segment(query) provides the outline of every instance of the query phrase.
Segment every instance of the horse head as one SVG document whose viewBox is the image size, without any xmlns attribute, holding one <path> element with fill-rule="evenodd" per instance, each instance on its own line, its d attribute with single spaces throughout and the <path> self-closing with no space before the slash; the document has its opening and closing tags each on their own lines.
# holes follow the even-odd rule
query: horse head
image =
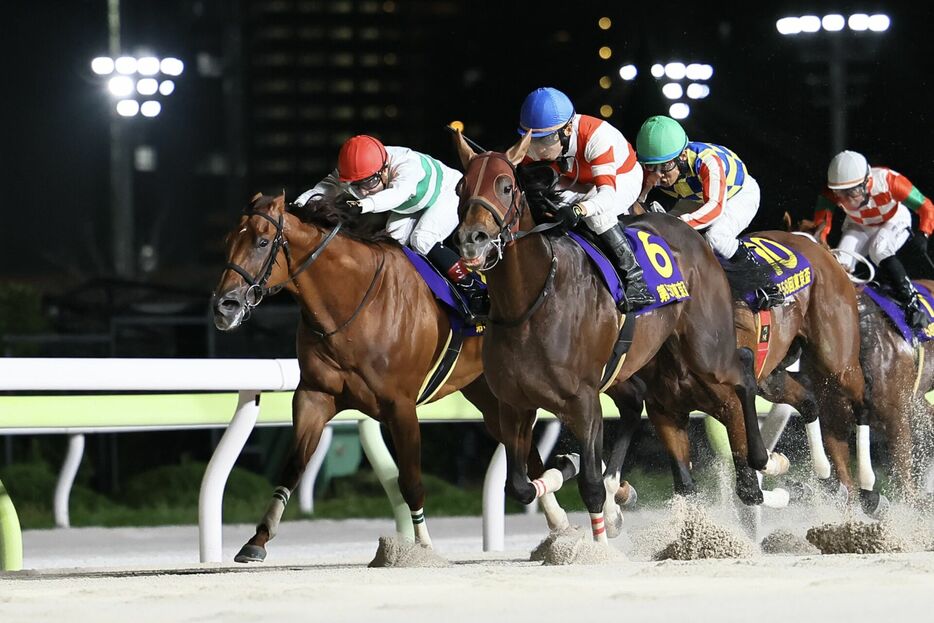
<svg viewBox="0 0 934 623">
<path fill-rule="evenodd" d="M 455 142 L 465 173 L 458 186 L 460 201 L 458 211 L 460 226 L 457 237 L 463 259 L 470 267 L 489 268 L 501 257 L 503 245 L 511 242 L 518 231 L 525 204 L 525 200 L 517 180 L 516 167 L 524 158 L 531 140 L 531 133 L 527 134 L 504 154 L 493 152 L 475 153 L 465 140 L 461 133 L 456 132 Z M 495 251 L 496 257 L 490 257 Z"/>
<path fill-rule="evenodd" d="M 259 304 L 266 294 L 275 293 L 288 278 L 288 243 L 285 236 L 285 198 L 283 194 L 274 197 L 257 193 L 244 211 L 236 228 L 226 238 L 226 268 L 214 293 L 213 304 L 215 326 L 223 332 L 238 327 L 248 316 L 250 311 Z M 280 261 L 280 255 L 286 255 L 285 262 Z M 269 282 L 279 284 L 269 288 Z"/>
</svg>

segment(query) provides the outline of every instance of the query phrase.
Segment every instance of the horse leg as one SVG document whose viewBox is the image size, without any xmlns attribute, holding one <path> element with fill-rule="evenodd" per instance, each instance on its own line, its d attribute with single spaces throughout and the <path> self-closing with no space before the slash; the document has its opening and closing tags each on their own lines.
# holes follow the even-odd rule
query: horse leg
<svg viewBox="0 0 934 623">
<path fill-rule="evenodd" d="M 484 422 L 489 433 L 498 442 L 503 442 L 499 421 L 499 401 L 489 388 L 485 378 L 481 376 L 467 386 L 461 389 L 461 393 L 483 414 Z M 547 492 L 538 499 L 550 531 L 559 531 L 567 529 L 570 525 L 566 512 L 559 505 L 553 492 Z M 541 477 L 544 472 L 544 465 L 536 445 L 532 443 L 530 449 L 527 464 L 527 470 L 530 477 L 536 479 Z"/>
<path fill-rule="evenodd" d="M 598 392 L 594 391 L 579 397 L 575 402 L 573 411 L 567 414 L 566 421 L 581 445 L 580 470 L 578 477 L 578 486 L 581 497 L 590 514 L 594 542 L 607 543 L 607 538 L 604 515 L 604 505 L 608 494 L 602 480 L 602 472 L 603 421 Z"/>
<path fill-rule="evenodd" d="M 621 481 L 621 473 L 632 439 L 640 424 L 647 389 L 645 383 L 637 377 L 632 376 L 627 383 L 615 386 L 607 392 L 620 410 L 620 418 L 617 437 L 614 443 L 604 471 L 604 482 L 608 492 L 620 506 L 634 506 L 638 497 L 636 491 L 629 482 Z"/>
<path fill-rule="evenodd" d="M 401 494 L 410 510 L 415 536 L 415 542 L 430 548 L 432 545 L 424 514 L 425 495 L 421 474 L 420 430 L 414 403 L 406 400 L 387 404 L 381 411 L 382 419 L 387 425 L 396 450 L 399 473 L 398 481 Z"/>
<path fill-rule="evenodd" d="M 241 549 L 235 558 L 235 562 L 262 562 L 266 556 L 265 544 L 276 535 L 280 521 L 290 497 L 312 455 L 316 449 L 324 426 L 336 414 L 335 398 L 331 395 L 299 386 L 294 393 L 292 404 L 294 437 L 290 454 L 282 470 L 279 481 L 280 485 L 275 488 L 271 502 L 256 528 L 255 534 Z"/>
<path fill-rule="evenodd" d="M 673 479 L 673 487 L 675 495 L 690 496 L 697 494 L 696 485 L 691 472 L 690 444 L 687 429 L 687 421 L 689 416 L 687 412 L 672 414 L 664 412 L 656 405 L 648 403 L 648 414 L 658 436 L 668 452 Z"/>
</svg>

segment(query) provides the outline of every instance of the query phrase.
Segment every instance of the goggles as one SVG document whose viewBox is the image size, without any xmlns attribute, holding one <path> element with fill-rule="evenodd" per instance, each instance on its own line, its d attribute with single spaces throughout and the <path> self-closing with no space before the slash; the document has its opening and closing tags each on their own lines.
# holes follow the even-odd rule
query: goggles
<svg viewBox="0 0 934 623">
<path fill-rule="evenodd" d="M 667 173 L 671 171 L 677 167 L 678 163 L 677 159 L 674 159 L 667 162 L 652 164 L 643 164 L 644 169 L 650 172 Z"/>
<path fill-rule="evenodd" d="M 835 196 L 842 198 L 858 198 L 864 196 L 867 191 L 867 184 L 865 183 L 851 188 L 834 190 L 832 191 Z"/>
<path fill-rule="evenodd" d="M 382 173 L 385 167 L 374 174 L 364 179 L 349 183 L 352 188 L 361 190 L 370 191 L 377 187 L 382 181 Z"/>
</svg>

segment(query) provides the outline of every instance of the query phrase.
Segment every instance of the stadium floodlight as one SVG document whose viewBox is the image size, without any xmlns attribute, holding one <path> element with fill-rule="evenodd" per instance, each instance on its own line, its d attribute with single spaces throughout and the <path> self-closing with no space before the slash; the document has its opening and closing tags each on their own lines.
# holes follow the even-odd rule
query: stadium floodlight
<svg viewBox="0 0 934 623">
<path fill-rule="evenodd" d="M 830 14 L 824 16 L 821 20 L 821 25 L 824 30 L 831 32 L 842 31 L 846 24 L 845 18 L 839 14 Z"/>
<path fill-rule="evenodd" d="M 687 65 L 686 70 L 686 75 L 687 79 L 692 80 L 703 80 L 702 76 L 704 72 L 704 65 L 697 63 L 692 63 Z"/>
<path fill-rule="evenodd" d="M 799 18 L 800 27 L 802 32 L 809 33 L 817 33 L 821 28 L 821 20 L 819 17 L 812 15 L 804 15 Z"/>
<path fill-rule="evenodd" d="M 665 67 L 661 64 L 657 63 L 652 65 L 651 72 L 652 76 L 658 79 L 662 78 L 665 74 Z"/>
<path fill-rule="evenodd" d="M 157 101 L 153 100 L 149 100 L 142 103 L 140 107 L 140 111 L 143 116 L 152 118 L 157 116 L 161 111 L 161 104 Z"/>
<path fill-rule="evenodd" d="M 118 73 L 128 75 L 135 73 L 137 70 L 138 61 L 135 57 L 127 56 L 123 56 L 115 59 L 115 68 Z"/>
<path fill-rule="evenodd" d="M 152 95 L 157 92 L 159 85 L 158 81 L 153 78 L 142 78 L 136 84 L 136 91 L 142 95 Z"/>
<path fill-rule="evenodd" d="M 137 69 L 138 73 L 145 76 L 153 76 L 159 73 L 160 69 L 160 62 L 158 58 L 150 56 L 145 57 L 138 58 Z"/>
<path fill-rule="evenodd" d="M 869 27 L 869 21 L 870 19 L 868 15 L 863 13 L 857 13 L 849 16 L 847 22 L 850 29 L 858 32 L 867 30 Z"/>
<path fill-rule="evenodd" d="M 687 97 L 691 99 L 702 99 L 708 96 L 710 91 L 709 85 L 696 83 L 690 83 L 686 90 Z"/>
<path fill-rule="evenodd" d="M 690 113 L 690 108 L 688 104 L 680 102 L 671 105 L 669 109 L 669 114 L 672 118 L 677 119 L 684 119 L 688 117 Z"/>
<path fill-rule="evenodd" d="M 779 33 L 783 35 L 798 35 L 801 31 L 800 19 L 797 17 L 784 17 L 776 21 L 776 27 Z"/>
<path fill-rule="evenodd" d="M 108 80 L 108 89 L 111 94 L 117 97 L 125 97 L 131 94 L 134 89 L 134 83 L 132 79 L 127 76 L 114 76 Z"/>
<path fill-rule="evenodd" d="M 712 66 L 708 64 L 702 64 L 703 72 L 698 79 L 701 80 L 711 80 L 714 70 Z"/>
<path fill-rule="evenodd" d="M 108 75 L 114 72 L 115 67 L 114 60 L 110 57 L 97 57 L 91 60 L 91 65 L 92 70 L 95 74 L 102 75 Z"/>
<path fill-rule="evenodd" d="M 628 81 L 634 80 L 638 73 L 636 66 L 631 64 L 628 64 L 621 67 L 619 71 L 619 75 L 623 80 Z"/>
<path fill-rule="evenodd" d="M 868 18 L 868 29 L 875 32 L 882 32 L 887 30 L 890 25 L 890 18 L 884 14 L 874 14 Z"/>
<path fill-rule="evenodd" d="M 136 115 L 139 111 L 139 103 L 135 100 L 124 99 L 117 102 L 116 106 L 116 110 L 119 115 L 125 117 L 131 117 Z"/>
<path fill-rule="evenodd" d="M 665 84 L 662 88 L 662 92 L 666 98 L 674 100 L 681 98 L 683 94 L 683 89 L 680 84 L 672 82 Z"/>
<path fill-rule="evenodd" d="M 171 76 L 177 76 L 182 74 L 184 69 L 184 63 L 179 59 L 172 57 L 162 58 L 160 65 L 161 73 Z"/>
<path fill-rule="evenodd" d="M 665 75 L 672 80 L 680 80 L 684 78 L 686 74 L 686 68 L 683 62 L 670 62 L 665 65 Z"/>
<path fill-rule="evenodd" d="M 159 85 L 159 93 L 164 96 L 168 96 L 174 91 L 175 85 L 172 80 L 163 80 Z"/>
</svg>

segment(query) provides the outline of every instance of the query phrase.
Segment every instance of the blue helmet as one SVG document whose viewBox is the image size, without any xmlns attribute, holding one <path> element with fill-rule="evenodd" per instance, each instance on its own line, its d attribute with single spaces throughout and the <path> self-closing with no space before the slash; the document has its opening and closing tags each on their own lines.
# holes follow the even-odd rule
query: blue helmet
<svg viewBox="0 0 934 623">
<path fill-rule="evenodd" d="M 575 115 L 573 103 L 563 92 L 551 87 L 543 87 L 535 90 L 527 96 L 521 107 L 518 133 L 523 136 L 531 129 L 533 138 L 538 138 L 555 132 L 563 127 Z"/>
</svg>

